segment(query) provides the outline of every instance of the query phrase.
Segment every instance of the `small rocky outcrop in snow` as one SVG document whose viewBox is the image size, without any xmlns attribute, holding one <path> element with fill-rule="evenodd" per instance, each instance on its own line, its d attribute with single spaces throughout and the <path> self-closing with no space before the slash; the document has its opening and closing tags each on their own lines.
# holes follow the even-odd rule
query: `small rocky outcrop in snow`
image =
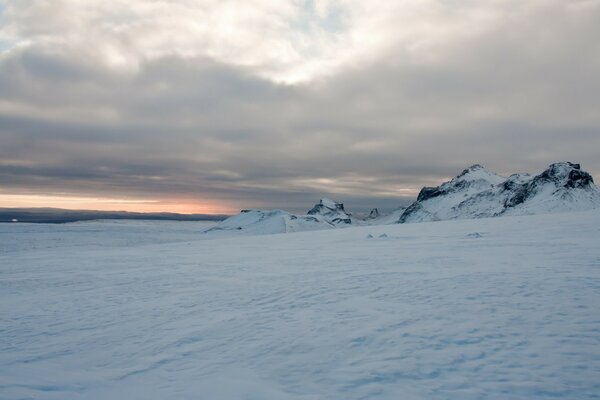
<svg viewBox="0 0 600 400">
<path fill-rule="evenodd" d="M 326 220 L 336 225 L 345 224 L 352 224 L 351 216 L 344 210 L 344 206 L 342 203 L 338 203 L 326 198 L 322 198 L 312 209 L 308 211 L 307 215 L 322 216 Z"/>
<path fill-rule="evenodd" d="M 398 219 L 398 223 L 470 218 L 490 217 L 504 215 L 518 215 L 592 209 L 600 207 L 600 191 L 594 184 L 591 175 L 581 170 L 580 165 L 568 162 L 559 162 L 551 165 L 539 175 L 516 174 L 506 178 L 488 171 L 479 164 L 466 169 L 452 180 L 437 187 L 424 187 L 419 194 L 416 202 L 407 208 Z"/>
<path fill-rule="evenodd" d="M 228 218 L 204 232 L 212 235 L 222 232 L 245 234 L 269 234 L 295 232 L 329 229 L 336 227 L 321 216 L 298 215 L 294 215 L 282 210 L 242 210 L 240 214 Z"/>
<path fill-rule="evenodd" d="M 368 219 L 376 219 L 380 217 L 380 214 L 377 208 L 375 208 L 371 210 L 367 218 Z"/>
<path fill-rule="evenodd" d="M 406 207 L 399 207 L 391 212 L 382 214 L 378 212 L 376 213 L 371 212 L 371 214 L 366 218 L 364 222 L 368 225 L 384 225 L 393 224 L 397 223 L 401 215 L 405 211 Z M 376 214 L 378 214 L 377 216 L 373 217 L 371 216 Z"/>
</svg>

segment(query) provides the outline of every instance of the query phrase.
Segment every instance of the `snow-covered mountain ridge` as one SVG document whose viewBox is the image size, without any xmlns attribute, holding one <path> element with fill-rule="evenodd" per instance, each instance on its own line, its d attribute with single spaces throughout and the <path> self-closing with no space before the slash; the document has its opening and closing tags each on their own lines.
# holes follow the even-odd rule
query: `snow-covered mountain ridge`
<svg viewBox="0 0 600 400">
<path fill-rule="evenodd" d="M 407 208 L 400 208 L 387 215 L 381 215 L 377 209 L 373 209 L 369 215 L 363 218 L 355 216 L 346 211 L 343 204 L 323 197 L 304 215 L 296 215 L 280 210 L 244 210 L 238 215 L 228 218 L 206 232 L 213 235 L 234 234 L 267 234 L 309 231 L 367 225 L 382 225 L 413 222 L 492 217 L 510 215 L 540 214 L 570 211 L 588 210 L 600 207 L 600 191 L 594 183 L 592 176 L 581 169 L 579 164 L 567 162 L 560 162 L 551 165 L 539 175 L 514 174 L 507 178 L 489 171 L 477 163 L 468 168 L 451 180 L 436 187 L 424 187 L 420 192 L 415 202 Z"/>
<path fill-rule="evenodd" d="M 503 215 L 520 215 L 550 213 L 600 208 L 600 191 L 594 183 L 592 176 L 581 169 L 579 164 L 568 162 L 560 162 L 551 165 L 539 175 L 515 174 L 507 178 L 488 171 L 480 165 L 473 165 L 451 180 L 436 187 L 424 187 L 420 192 L 416 201 L 404 211 L 397 221 L 399 223 L 502 216 Z"/>
</svg>

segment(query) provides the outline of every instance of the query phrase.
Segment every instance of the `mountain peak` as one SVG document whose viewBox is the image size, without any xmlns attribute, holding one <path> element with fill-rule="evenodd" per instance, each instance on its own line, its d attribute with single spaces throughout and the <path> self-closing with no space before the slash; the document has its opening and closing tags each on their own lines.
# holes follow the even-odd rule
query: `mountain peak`
<svg viewBox="0 0 600 400">
<path fill-rule="evenodd" d="M 589 186 L 594 183 L 592 176 L 588 173 L 581 170 L 580 164 L 569 162 L 560 162 L 551 164 L 544 172 L 534 178 L 538 182 L 554 182 L 557 186 L 561 186 L 569 188 L 581 188 Z"/>
<path fill-rule="evenodd" d="M 491 184 L 495 184 L 499 182 L 504 180 L 505 178 L 498 175 L 488 170 L 479 164 L 474 164 L 463 171 L 452 180 L 453 182 L 462 181 L 485 181 Z"/>
<path fill-rule="evenodd" d="M 600 207 L 600 190 L 594 185 L 592 176 L 581 169 L 579 164 L 568 162 L 558 162 L 551 165 L 539 175 L 517 174 L 505 178 L 488 171 L 478 164 L 469 167 L 455 178 L 436 187 L 424 187 L 419 194 L 417 199 L 400 217 L 398 222 L 410 222 L 465 218 L 475 218 L 505 215 L 516 215 L 591 209 Z"/>
<path fill-rule="evenodd" d="M 321 199 L 320 199 L 318 204 L 319 204 L 325 207 L 334 210 L 339 208 L 337 207 L 341 207 L 341 209 L 343 209 L 343 205 L 342 203 L 338 203 L 328 198 L 323 198 Z"/>
<path fill-rule="evenodd" d="M 478 164 L 474 164 L 469 167 L 463 170 L 458 176 L 459 177 L 463 176 L 475 171 L 481 170 L 485 170 L 485 169 L 482 165 Z"/>
<path fill-rule="evenodd" d="M 346 212 L 342 203 L 339 203 L 327 198 L 322 198 L 314 207 L 307 212 L 308 215 L 320 215 L 324 217 L 329 221 L 336 224 L 351 224 L 351 220 L 350 215 Z"/>
<path fill-rule="evenodd" d="M 504 181 L 504 178 L 487 170 L 479 164 L 475 164 L 461 172 L 461 173 L 451 180 L 436 187 L 423 187 L 418 196 L 417 201 L 423 201 L 440 196 L 442 196 L 472 188 L 473 190 L 477 190 L 477 188 L 487 188 Z"/>
</svg>

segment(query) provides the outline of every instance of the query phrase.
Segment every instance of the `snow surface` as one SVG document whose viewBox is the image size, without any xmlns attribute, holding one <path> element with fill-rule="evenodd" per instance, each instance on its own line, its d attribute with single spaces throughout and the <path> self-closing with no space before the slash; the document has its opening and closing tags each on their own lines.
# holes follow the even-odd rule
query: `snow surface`
<svg viewBox="0 0 600 400">
<path fill-rule="evenodd" d="M 285 233 L 329 229 L 335 228 L 335 226 L 320 215 L 294 215 L 285 211 L 277 210 L 244 210 L 239 214 L 228 218 L 207 230 L 205 234 L 212 236 L 218 235 L 219 236 L 244 235 L 249 234 L 258 235 L 281 233 Z"/>
<path fill-rule="evenodd" d="M 211 237 L 229 237 L 235 235 L 258 235 L 299 232 L 339 228 L 346 228 L 352 226 L 381 225 L 397 223 L 405 208 L 396 209 L 392 213 L 374 218 L 352 218 L 343 210 L 342 205 L 323 198 L 317 205 L 310 210 L 308 215 L 295 215 L 285 211 L 276 209 L 272 210 L 245 210 L 218 223 L 206 230 L 205 234 Z M 334 204 L 333 208 L 325 205 Z"/>
<path fill-rule="evenodd" d="M 0 399 L 420 399 L 595 399 L 600 388 L 600 210 L 575 213 L 351 228 L 278 235 L 216 238 L 196 233 L 193 223 L 131 223 L 92 222 L 62 225 L 0 224 Z"/>
<path fill-rule="evenodd" d="M 94 221 L 85 221 L 62 224 L 42 224 L 24 223 L 0 224 L 0 254 L 23 253 L 32 250 L 39 250 L 59 248 L 78 249 L 78 250 L 91 248 L 104 249 L 112 251 L 114 247 L 133 246 L 148 244 L 157 244 L 187 241 L 204 231 L 216 225 L 217 221 L 178 221 L 134 220 L 98 220 Z"/>
</svg>

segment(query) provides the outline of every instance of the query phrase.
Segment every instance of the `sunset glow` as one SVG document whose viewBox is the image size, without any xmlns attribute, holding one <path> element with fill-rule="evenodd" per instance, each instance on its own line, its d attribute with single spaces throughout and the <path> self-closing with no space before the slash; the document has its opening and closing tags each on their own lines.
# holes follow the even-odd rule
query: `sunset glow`
<svg viewBox="0 0 600 400">
<path fill-rule="evenodd" d="M 61 195 L 36 195 L 26 194 L 22 195 L 0 194 L 0 208 L 40 208 L 45 207 L 78 210 L 93 210 L 116 211 L 143 212 L 169 212 L 187 214 L 229 214 L 239 211 L 234 208 L 227 208 L 222 204 L 194 201 L 189 199 L 181 200 L 168 200 L 108 198 L 67 196 Z"/>
</svg>

